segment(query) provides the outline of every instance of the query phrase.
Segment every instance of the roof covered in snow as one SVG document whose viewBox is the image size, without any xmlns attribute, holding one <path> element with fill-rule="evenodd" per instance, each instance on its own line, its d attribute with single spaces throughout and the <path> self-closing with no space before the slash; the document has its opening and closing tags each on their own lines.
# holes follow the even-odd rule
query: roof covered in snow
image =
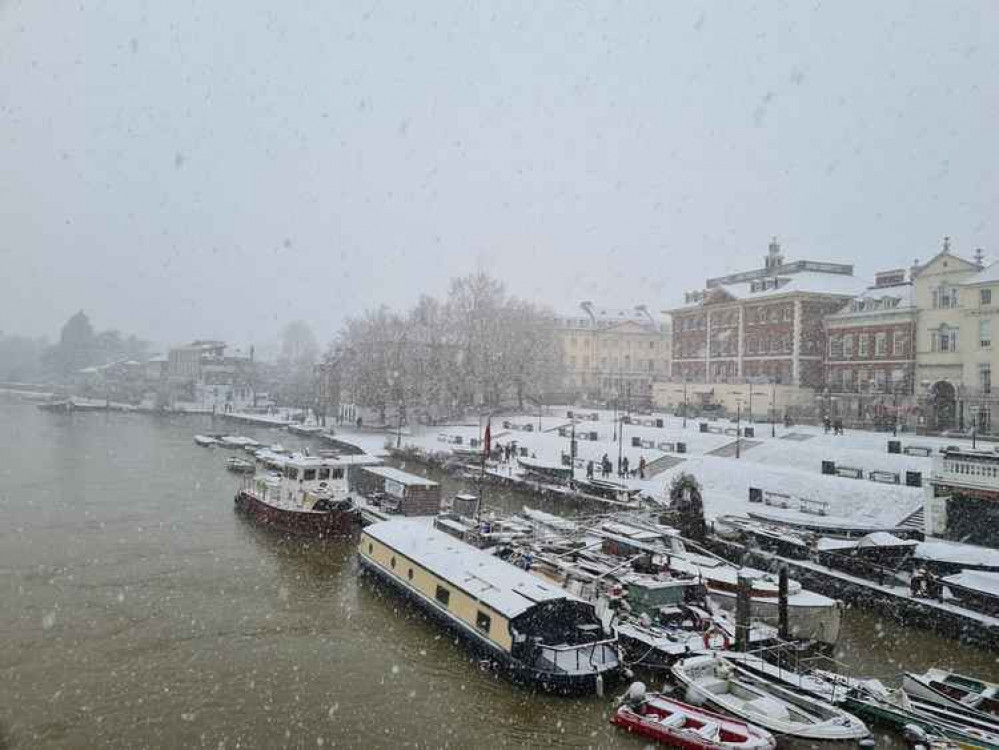
<svg viewBox="0 0 999 750">
<path fill-rule="evenodd" d="M 567 599 L 581 601 L 561 588 L 548 584 L 527 572 L 488 553 L 471 546 L 418 520 L 406 519 L 395 519 L 374 524 L 365 528 L 364 533 L 410 559 L 474 597 L 494 610 L 511 619 L 527 611 L 542 602 Z"/>
<path fill-rule="evenodd" d="M 393 467 L 381 466 L 375 466 L 366 468 L 368 472 L 396 482 L 405 486 L 414 486 L 437 487 L 438 483 L 421 476 L 402 471 Z"/>
<path fill-rule="evenodd" d="M 975 275 L 963 282 L 966 285 L 970 285 L 985 284 L 999 282 L 999 262 L 994 262 Z"/>
<path fill-rule="evenodd" d="M 965 570 L 958 574 L 948 576 L 942 579 L 947 584 L 977 591 L 993 596 L 999 597 L 999 573 L 979 571 Z"/>
<path fill-rule="evenodd" d="M 752 301 L 769 299 L 774 297 L 794 294 L 831 295 L 847 298 L 862 295 L 868 286 L 865 282 L 851 275 L 836 273 L 826 273 L 810 271 L 770 277 L 732 284 L 720 284 L 707 290 L 700 300 L 683 305 L 679 309 L 690 309 L 703 306 L 706 301 L 724 301 L 717 296 L 719 289 L 733 301 Z"/>
</svg>

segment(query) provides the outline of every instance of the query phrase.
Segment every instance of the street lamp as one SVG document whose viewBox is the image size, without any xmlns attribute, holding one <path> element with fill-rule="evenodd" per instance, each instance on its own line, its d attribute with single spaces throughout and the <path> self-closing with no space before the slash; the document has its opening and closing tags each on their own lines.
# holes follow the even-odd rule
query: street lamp
<svg viewBox="0 0 999 750">
<path fill-rule="evenodd" d="M 687 426 L 687 413 L 688 409 L 687 390 L 687 380 L 685 377 L 683 384 L 683 427 L 686 428 Z"/>
<path fill-rule="evenodd" d="M 770 406 L 771 436 L 775 438 L 776 406 L 776 379 L 771 379 L 771 402 Z"/>
<path fill-rule="evenodd" d="M 740 458 L 741 429 L 741 399 L 736 399 L 737 407 L 737 423 L 736 456 L 735 454 L 736 460 Z"/>
</svg>

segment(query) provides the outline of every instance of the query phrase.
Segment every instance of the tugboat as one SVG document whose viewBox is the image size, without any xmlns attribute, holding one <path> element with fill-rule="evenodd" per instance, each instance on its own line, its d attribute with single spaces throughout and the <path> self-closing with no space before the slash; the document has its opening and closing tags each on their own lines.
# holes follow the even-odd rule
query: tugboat
<svg viewBox="0 0 999 750">
<path fill-rule="evenodd" d="M 324 538 L 347 535 L 356 528 L 359 521 L 359 513 L 349 494 L 347 482 L 347 463 L 337 460 L 296 455 L 284 460 L 278 470 L 272 461 L 267 464 L 271 469 L 247 479 L 234 497 L 235 507 L 257 522 L 288 534 Z"/>
</svg>

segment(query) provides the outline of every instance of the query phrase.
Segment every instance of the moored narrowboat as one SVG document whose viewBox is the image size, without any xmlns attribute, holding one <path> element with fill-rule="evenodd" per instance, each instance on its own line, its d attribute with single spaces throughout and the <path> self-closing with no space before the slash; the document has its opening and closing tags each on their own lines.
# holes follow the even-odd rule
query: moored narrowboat
<svg viewBox="0 0 999 750">
<path fill-rule="evenodd" d="M 512 565 L 430 526 L 425 520 L 395 519 L 370 525 L 363 530 L 358 551 L 362 567 L 390 585 L 467 642 L 474 653 L 483 656 L 514 681 L 551 692 L 566 693 L 601 692 L 605 683 L 619 676 L 620 662 L 616 636 L 607 633 L 591 604 Z"/>
</svg>

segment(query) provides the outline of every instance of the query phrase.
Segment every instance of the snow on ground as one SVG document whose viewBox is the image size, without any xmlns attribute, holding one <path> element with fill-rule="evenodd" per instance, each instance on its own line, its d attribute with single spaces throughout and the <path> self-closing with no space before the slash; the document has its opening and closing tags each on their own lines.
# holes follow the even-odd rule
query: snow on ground
<svg viewBox="0 0 999 750">
<path fill-rule="evenodd" d="M 924 489 L 823 475 L 810 468 L 791 465 L 779 466 L 752 462 L 749 457 L 759 447 L 750 450 L 740 459 L 710 456 L 697 456 L 644 483 L 643 487 L 647 493 L 657 497 L 664 496 L 673 477 L 681 472 L 690 472 L 702 484 L 706 516 L 713 517 L 725 514 L 746 514 L 754 509 L 801 521 L 798 498 L 828 503 L 828 515 L 872 526 L 894 526 L 918 510 L 924 501 Z M 791 507 L 787 510 L 765 505 L 748 503 L 749 487 L 792 495 Z"/>
</svg>

